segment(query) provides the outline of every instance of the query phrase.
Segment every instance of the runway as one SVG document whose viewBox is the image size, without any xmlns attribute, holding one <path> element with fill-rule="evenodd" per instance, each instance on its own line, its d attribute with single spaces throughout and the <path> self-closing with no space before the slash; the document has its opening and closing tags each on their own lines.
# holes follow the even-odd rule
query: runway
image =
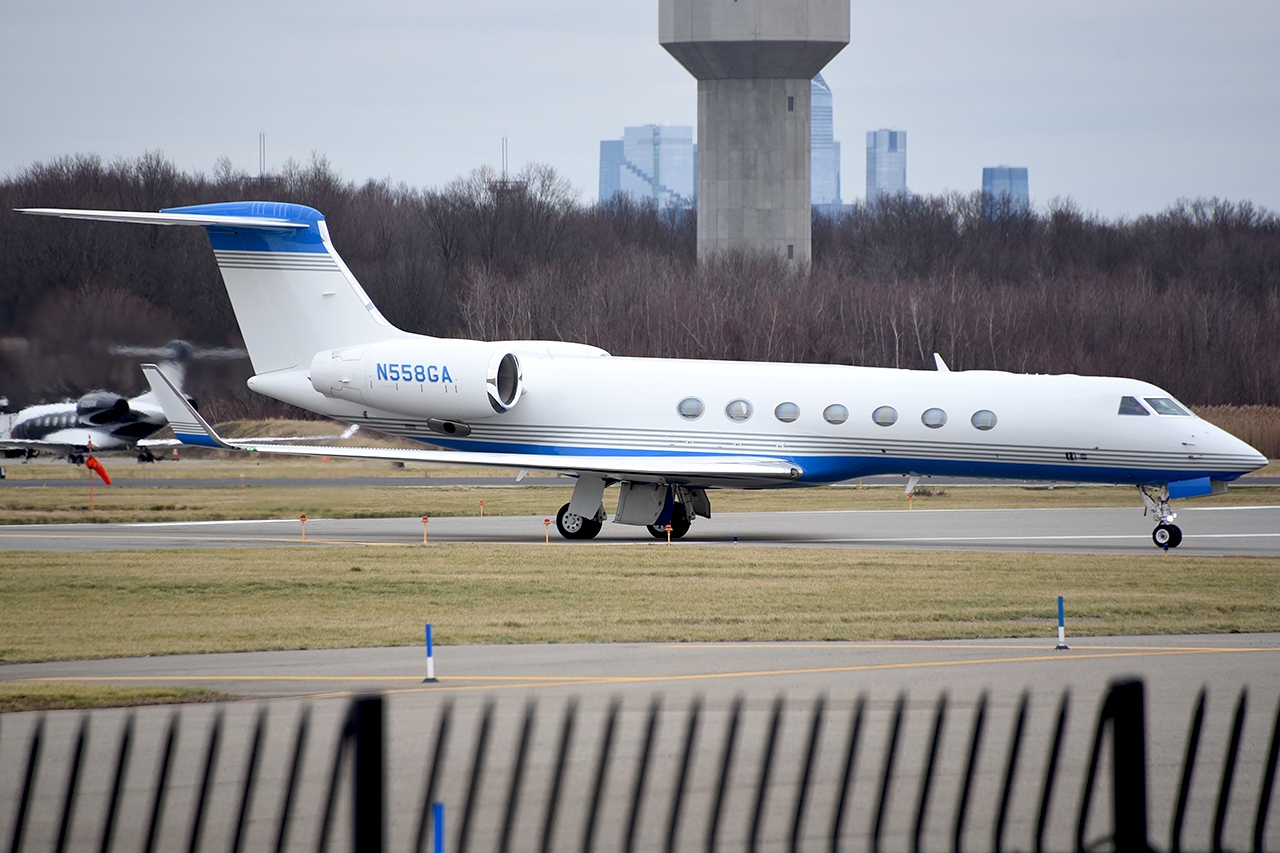
<svg viewBox="0 0 1280 853">
<path fill-rule="evenodd" d="M 1196 691 L 1207 686 L 1209 700 L 1184 838 L 1187 849 L 1209 849 L 1220 763 L 1231 733 L 1231 713 L 1242 685 L 1250 688 L 1225 836 L 1229 850 L 1247 848 L 1280 687 L 1280 635 L 1073 638 L 1070 651 L 1056 651 L 1048 628 L 1042 640 L 855 643 L 643 644 L 436 647 L 437 684 L 426 684 L 423 648 L 292 651 L 0 666 L 0 681 L 18 678 L 203 686 L 258 700 L 225 705 L 224 749 L 207 831 L 226 837 L 233 828 L 239 776 L 258 708 L 267 712 L 262 811 L 246 846 L 259 850 L 273 840 L 271 821 L 304 701 L 313 713 L 300 800 L 304 814 L 319 809 L 349 693 L 383 691 L 387 694 L 388 836 L 400 850 L 412 842 L 441 714 L 452 703 L 452 724 L 436 797 L 448 807 L 449 849 L 457 847 L 460 808 L 473 788 L 484 816 L 471 830 L 472 849 L 495 850 L 515 765 L 526 775 L 512 850 L 538 850 L 547 790 L 570 702 L 575 710 L 556 849 L 577 850 L 610 702 L 620 702 L 596 850 L 619 851 L 646 738 L 651 737 L 647 816 L 639 823 L 637 850 L 666 850 L 667 804 L 680 769 L 694 706 L 700 710 L 678 849 L 702 849 L 733 703 L 743 699 L 737 756 L 726 797 L 722 849 L 745 849 L 774 698 L 783 695 L 761 850 L 785 850 L 791 831 L 792 787 L 805 762 L 815 696 L 825 695 L 825 724 L 814 742 L 813 813 L 801 836 L 803 849 L 822 849 L 858 696 L 866 698 L 866 713 L 850 796 L 846 849 L 868 850 L 889 739 L 896 743 L 896 793 L 886 805 L 882 849 L 912 850 L 911 831 L 933 727 L 941 724 L 932 814 L 925 828 L 924 849 L 950 849 L 951 822 L 979 699 L 986 692 L 986 733 L 977 764 L 966 849 L 988 849 L 1021 691 L 1030 693 L 1016 785 L 1005 828 L 1007 849 L 1029 849 L 1059 700 L 1069 690 L 1068 715 L 1047 835 L 1050 849 L 1070 849 L 1100 702 L 1110 680 L 1138 676 L 1145 682 L 1151 838 L 1164 850 Z M 207 705 L 185 708 L 173 772 L 171 847 L 181 844 L 215 711 Z M 48 776 L 36 810 L 52 828 L 78 714 L 62 712 L 46 715 Z M 144 816 L 170 710 L 138 710 L 135 811 Z M 95 714 L 88 767 L 111 767 L 125 712 Z M 0 746 L 0 767 L 21 767 L 37 715 L 6 715 Z M 118 845 L 140 841 L 146 822 L 136 816 L 122 826 Z M 0 802 L 10 801 L 20 773 L 0 777 Z M 893 708 L 900 693 L 905 700 L 902 730 L 893 737 Z M 314 825 L 294 838 L 291 849 L 313 849 Z M 1280 819 L 1267 829 L 1267 850 L 1280 843 Z M 1102 806 L 1088 835 L 1093 839 L 1107 829 Z M 660 697 L 652 736 L 645 733 L 653 697 Z M 474 756 L 482 738 L 487 744 L 481 781 Z M 945 723 L 938 716 L 938 698 L 946 692 Z M 526 750 L 518 748 L 523 724 L 530 733 Z M 492 703 L 492 725 L 480 734 Z"/>
<path fill-rule="evenodd" d="M 1154 525 L 1139 508 L 1052 509 L 866 510 L 769 513 L 725 513 L 698 520 L 678 546 L 774 546 L 1120 554 L 1149 554 L 1157 551 L 1149 536 Z M 276 547 L 301 545 L 301 527 L 297 518 L 250 521 L 0 526 L 0 550 L 80 551 L 173 548 Z M 1280 506 L 1183 508 L 1177 517 L 1185 538 L 1174 555 L 1280 557 Z M 583 544 L 564 540 L 538 516 L 432 518 L 428 524 L 428 542 L 543 543 L 548 539 L 559 548 Z M 306 543 L 310 548 L 350 545 L 421 546 L 424 527 L 420 518 L 346 519 L 311 519 L 306 523 Z M 660 545 L 642 528 L 607 523 L 595 542 L 610 544 L 641 543 Z"/>
</svg>

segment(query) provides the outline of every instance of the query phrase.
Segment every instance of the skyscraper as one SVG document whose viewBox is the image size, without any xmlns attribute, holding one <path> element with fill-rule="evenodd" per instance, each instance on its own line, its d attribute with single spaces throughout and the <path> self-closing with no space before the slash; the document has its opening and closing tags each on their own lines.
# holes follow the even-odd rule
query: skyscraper
<svg viewBox="0 0 1280 853">
<path fill-rule="evenodd" d="M 811 205 L 841 205 L 840 166 L 840 143 L 834 140 L 832 92 L 819 73 L 811 82 Z"/>
<path fill-rule="evenodd" d="M 908 193 L 906 174 L 907 133 L 903 131 L 881 129 L 867 133 L 866 201 L 870 206 L 883 196 Z"/>
<path fill-rule="evenodd" d="M 625 192 L 637 198 L 651 198 L 661 207 L 694 207 L 696 189 L 695 152 L 692 126 L 643 125 L 625 128 L 623 140 L 606 140 L 601 142 L 599 199 L 605 202 L 619 192 Z"/>
<path fill-rule="evenodd" d="M 1002 203 L 1001 198 L 1007 196 L 1010 205 L 1015 209 L 1025 211 L 1030 209 L 1029 195 L 1028 168 L 1022 167 L 997 166 L 983 168 L 982 187 L 984 211 L 990 211 Z"/>
</svg>

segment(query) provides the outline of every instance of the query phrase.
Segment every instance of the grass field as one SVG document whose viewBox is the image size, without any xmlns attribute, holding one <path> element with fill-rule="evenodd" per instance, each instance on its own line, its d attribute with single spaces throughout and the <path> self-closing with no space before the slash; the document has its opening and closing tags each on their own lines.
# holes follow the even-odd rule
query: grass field
<svg viewBox="0 0 1280 853">
<path fill-rule="evenodd" d="M 1054 635 L 1056 595 L 1064 595 L 1072 634 L 1280 631 L 1280 559 L 1065 555 L 916 552 L 736 547 L 670 548 L 652 545 L 503 546 L 453 544 L 426 547 L 317 549 L 303 548 L 101 552 L 88 561 L 78 554 L 9 552 L 0 579 L 0 662 L 246 650 L 407 645 L 421 642 L 422 623 L 432 621 L 441 644 L 566 642 L 904 639 Z"/>
</svg>

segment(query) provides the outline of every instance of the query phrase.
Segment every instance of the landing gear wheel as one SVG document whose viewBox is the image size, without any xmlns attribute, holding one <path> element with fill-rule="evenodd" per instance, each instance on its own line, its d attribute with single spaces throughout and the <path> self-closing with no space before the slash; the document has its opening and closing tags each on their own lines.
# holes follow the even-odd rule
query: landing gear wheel
<svg viewBox="0 0 1280 853">
<path fill-rule="evenodd" d="M 671 538 L 675 540 L 681 538 L 688 533 L 691 524 L 682 504 L 676 503 L 672 514 L 671 525 Z M 666 526 L 654 524 L 646 527 L 653 537 L 660 540 L 665 540 L 667 536 Z"/>
<path fill-rule="evenodd" d="M 1164 548 L 1176 548 L 1182 542 L 1182 533 L 1179 527 L 1175 525 L 1165 524 L 1160 524 L 1154 530 L 1152 536 L 1153 541 L 1157 547 Z"/>
<path fill-rule="evenodd" d="M 603 519 L 599 512 L 596 517 L 590 519 L 568 512 L 570 504 L 567 503 L 561 507 L 556 516 L 556 522 L 557 530 L 564 539 L 591 539 L 598 535 L 602 528 Z"/>
</svg>

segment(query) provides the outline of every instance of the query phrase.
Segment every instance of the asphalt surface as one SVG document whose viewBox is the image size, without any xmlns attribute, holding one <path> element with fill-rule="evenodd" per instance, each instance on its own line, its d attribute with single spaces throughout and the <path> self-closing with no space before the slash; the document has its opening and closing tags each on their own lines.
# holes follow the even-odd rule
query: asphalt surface
<svg viewBox="0 0 1280 853">
<path fill-rule="evenodd" d="M 470 850 L 498 850 L 515 766 L 524 767 L 509 849 L 537 851 L 568 703 L 577 703 L 551 849 L 579 851 L 610 702 L 621 702 L 597 825 L 596 850 L 622 851 L 638 769 L 646 765 L 646 797 L 637 822 L 637 850 L 666 850 L 673 790 L 679 777 L 695 701 L 699 710 L 675 849 L 703 849 L 735 699 L 744 699 L 720 828 L 721 849 L 747 849 L 775 696 L 784 696 L 758 849 L 789 850 L 796 785 L 807 757 L 814 697 L 825 695 L 800 848 L 820 850 L 840 788 L 857 697 L 867 700 L 844 829 L 847 850 L 869 850 L 890 743 L 894 742 L 894 773 L 882 831 L 883 850 L 908 850 L 941 694 L 947 696 L 922 850 L 951 849 L 952 812 L 961 788 L 980 696 L 989 696 L 973 785 L 964 847 L 989 850 L 1019 699 L 1025 688 L 1030 698 L 1004 836 L 1006 849 L 1031 849 L 1060 697 L 1068 690 L 1068 715 L 1047 827 L 1048 849 L 1071 849 L 1101 699 L 1111 680 L 1140 677 L 1145 683 L 1151 839 L 1165 850 L 1196 692 L 1204 685 L 1209 696 L 1183 838 L 1185 849 L 1210 849 L 1218 786 L 1240 688 L 1249 689 L 1224 832 L 1227 849 L 1248 849 L 1280 688 L 1280 635 L 1074 638 L 1068 621 L 1068 651 L 1056 651 L 1052 624 L 1040 640 L 867 643 L 655 644 L 435 647 L 437 683 L 426 685 L 423 648 L 293 651 L 0 666 L 0 678 L 200 686 L 253 698 L 220 706 L 225 723 L 207 819 L 207 842 L 232 836 L 256 713 L 267 711 L 260 777 L 244 849 L 271 848 L 298 721 L 304 706 L 312 710 L 297 806 L 306 817 L 291 834 L 289 850 L 313 849 L 339 729 L 352 693 L 385 692 L 389 850 L 411 849 L 442 712 L 452 703 L 450 734 L 433 798 L 446 805 L 447 849 L 460 849 L 461 815 L 474 783 L 477 808 L 469 829 Z M 185 848 L 215 709 L 192 705 L 183 711 L 159 849 Z M 171 709 L 140 709 L 116 849 L 140 849 Z M 94 713 L 85 767 L 86 786 L 69 849 L 93 848 L 126 713 L 118 710 Z M 44 760 L 31 813 L 38 819 L 26 849 L 54 836 L 79 714 L 60 711 L 46 716 Z M 14 803 L 37 715 L 6 715 L 0 739 L 0 801 Z M 1086 837 L 1107 834 L 1108 764 L 1104 756 L 1101 788 Z M 661 698 L 649 761 L 641 762 L 652 698 Z M 488 703 L 494 703 L 483 762 L 475 762 Z M 525 708 L 534 708 L 523 762 L 518 760 Z M 1280 847 L 1280 817 L 1267 824 L 1266 849 Z M 903 724 L 893 741 L 894 702 L 905 698 Z M 0 834 L 9 837 L 13 808 L 0 810 Z"/>
<path fill-rule="evenodd" d="M 1149 554 L 1156 550 L 1150 535 L 1154 525 L 1140 507 L 1087 509 L 899 510 L 802 511 L 781 513 L 725 513 L 698 520 L 678 546 L 788 546 L 1120 554 Z M 298 519 L 278 520 L 0 526 L 0 550 L 80 551 L 166 548 L 269 547 L 301 545 L 302 529 Z M 1183 543 L 1171 553 L 1178 555 L 1280 556 L 1280 506 L 1202 507 L 1180 509 L 1177 521 L 1184 533 Z M 427 542 L 544 543 L 570 548 L 579 543 L 562 540 L 546 523 L 551 517 L 527 516 L 433 518 L 427 523 Z M 307 519 L 306 542 L 311 548 L 351 545 L 422 545 L 424 527 L 420 518 L 349 519 Z M 607 523 L 595 542 L 660 544 L 643 528 Z"/>
</svg>

